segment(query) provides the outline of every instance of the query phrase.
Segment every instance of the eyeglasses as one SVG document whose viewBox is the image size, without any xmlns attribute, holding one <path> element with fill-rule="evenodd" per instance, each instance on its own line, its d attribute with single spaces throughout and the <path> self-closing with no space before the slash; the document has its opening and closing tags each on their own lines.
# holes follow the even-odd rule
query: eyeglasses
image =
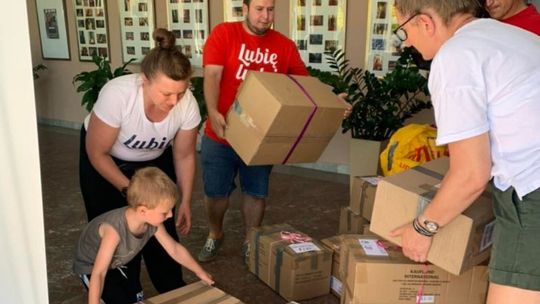
<svg viewBox="0 0 540 304">
<path fill-rule="evenodd" d="M 393 32 L 393 34 L 397 36 L 402 42 L 406 41 L 408 36 L 406 31 L 403 27 L 414 18 L 422 13 L 415 13 L 404 22 L 396 28 Z"/>
</svg>

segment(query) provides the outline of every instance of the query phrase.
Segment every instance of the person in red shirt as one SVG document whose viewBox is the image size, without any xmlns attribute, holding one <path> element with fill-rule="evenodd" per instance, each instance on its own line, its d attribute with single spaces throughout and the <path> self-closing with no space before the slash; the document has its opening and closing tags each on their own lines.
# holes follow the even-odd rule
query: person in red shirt
<svg viewBox="0 0 540 304">
<path fill-rule="evenodd" d="M 540 14 L 533 4 L 527 4 L 527 2 L 523 0 L 486 0 L 485 6 L 490 16 L 493 18 L 512 25 L 519 27 L 536 34 L 540 36 Z"/>
<path fill-rule="evenodd" d="M 213 29 L 205 45 L 203 53 L 204 79 L 204 92 L 209 118 L 206 123 L 201 149 L 205 203 L 209 225 L 209 234 L 205 244 L 198 256 L 199 261 L 204 262 L 214 259 L 223 240 L 223 219 L 229 203 L 229 197 L 236 186 L 233 179 L 238 175 L 244 198 L 241 210 L 243 215 L 246 231 L 261 224 L 265 208 L 265 200 L 268 194 L 268 182 L 272 166 L 247 166 L 232 149 L 223 137 L 226 126 L 225 115 L 233 103 L 239 86 L 244 79 L 248 70 L 299 75 L 308 75 L 308 72 L 293 41 L 271 28 L 274 20 L 275 0 L 243 0 L 244 21 L 236 22 L 225 22 L 218 25 Z M 242 254 L 246 257 L 248 253 L 247 241 L 242 248 Z"/>
</svg>

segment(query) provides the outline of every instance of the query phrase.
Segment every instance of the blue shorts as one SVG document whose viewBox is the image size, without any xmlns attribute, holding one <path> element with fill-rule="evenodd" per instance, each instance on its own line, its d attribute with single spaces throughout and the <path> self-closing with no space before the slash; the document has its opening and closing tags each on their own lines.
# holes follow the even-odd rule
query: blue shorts
<svg viewBox="0 0 540 304">
<path fill-rule="evenodd" d="M 204 191 L 206 196 L 210 198 L 224 198 L 229 197 L 236 187 L 234 180 L 238 174 L 242 193 L 258 198 L 266 198 L 268 194 L 269 177 L 272 169 L 272 165 L 256 166 L 247 166 L 230 146 L 219 143 L 203 135 L 201 149 L 201 154 L 203 174 Z"/>
</svg>

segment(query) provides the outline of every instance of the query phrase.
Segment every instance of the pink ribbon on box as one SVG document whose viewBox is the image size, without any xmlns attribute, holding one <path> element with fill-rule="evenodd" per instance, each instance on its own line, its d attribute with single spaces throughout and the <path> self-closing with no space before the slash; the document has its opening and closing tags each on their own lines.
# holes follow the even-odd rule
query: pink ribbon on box
<svg viewBox="0 0 540 304">
<path fill-rule="evenodd" d="M 282 240 L 286 240 L 291 244 L 308 242 L 312 240 L 313 239 L 308 236 L 300 233 L 296 233 L 287 231 L 282 231 L 280 232 L 281 238 Z"/>
<path fill-rule="evenodd" d="M 426 282 L 425 275 L 427 274 L 428 270 L 428 265 L 427 261 L 424 265 L 423 270 L 424 277 L 423 278 L 422 283 L 420 286 L 416 296 L 416 304 L 421 304 L 422 299 L 424 292 L 424 287 Z"/>
<path fill-rule="evenodd" d="M 300 133 L 298 135 L 295 141 L 289 150 L 287 154 L 282 162 L 282 164 L 286 164 L 303 137 L 315 114 L 318 108 L 317 104 L 316 103 L 313 98 L 307 91 L 295 78 L 290 75 L 286 76 L 293 81 L 300 89 L 308 99 L 314 106 Z"/>
</svg>

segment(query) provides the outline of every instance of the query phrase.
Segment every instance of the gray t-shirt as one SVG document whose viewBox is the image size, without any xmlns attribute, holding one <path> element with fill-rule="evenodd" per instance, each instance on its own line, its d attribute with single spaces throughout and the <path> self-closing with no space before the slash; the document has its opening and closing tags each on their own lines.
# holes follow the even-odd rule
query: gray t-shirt
<svg viewBox="0 0 540 304">
<path fill-rule="evenodd" d="M 145 233 L 140 236 L 135 236 L 129 231 L 125 215 L 125 212 L 128 207 L 122 207 L 105 213 L 93 219 L 82 232 L 76 249 L 73 267 L 74 272 L 78 274 L 91 274 L 97 253 L 101 242 L 101 238 L 98 231 L 101 224 L 106 223 L 110 225 L 116 230 L 120 237 L 120 242 L 115 251 L 109 268 L 112 269 L 125 265 L 136 255 L 140 252 L 150 238 L 155 234 L 157 227 L 149 225 Z"/>
</svg>

